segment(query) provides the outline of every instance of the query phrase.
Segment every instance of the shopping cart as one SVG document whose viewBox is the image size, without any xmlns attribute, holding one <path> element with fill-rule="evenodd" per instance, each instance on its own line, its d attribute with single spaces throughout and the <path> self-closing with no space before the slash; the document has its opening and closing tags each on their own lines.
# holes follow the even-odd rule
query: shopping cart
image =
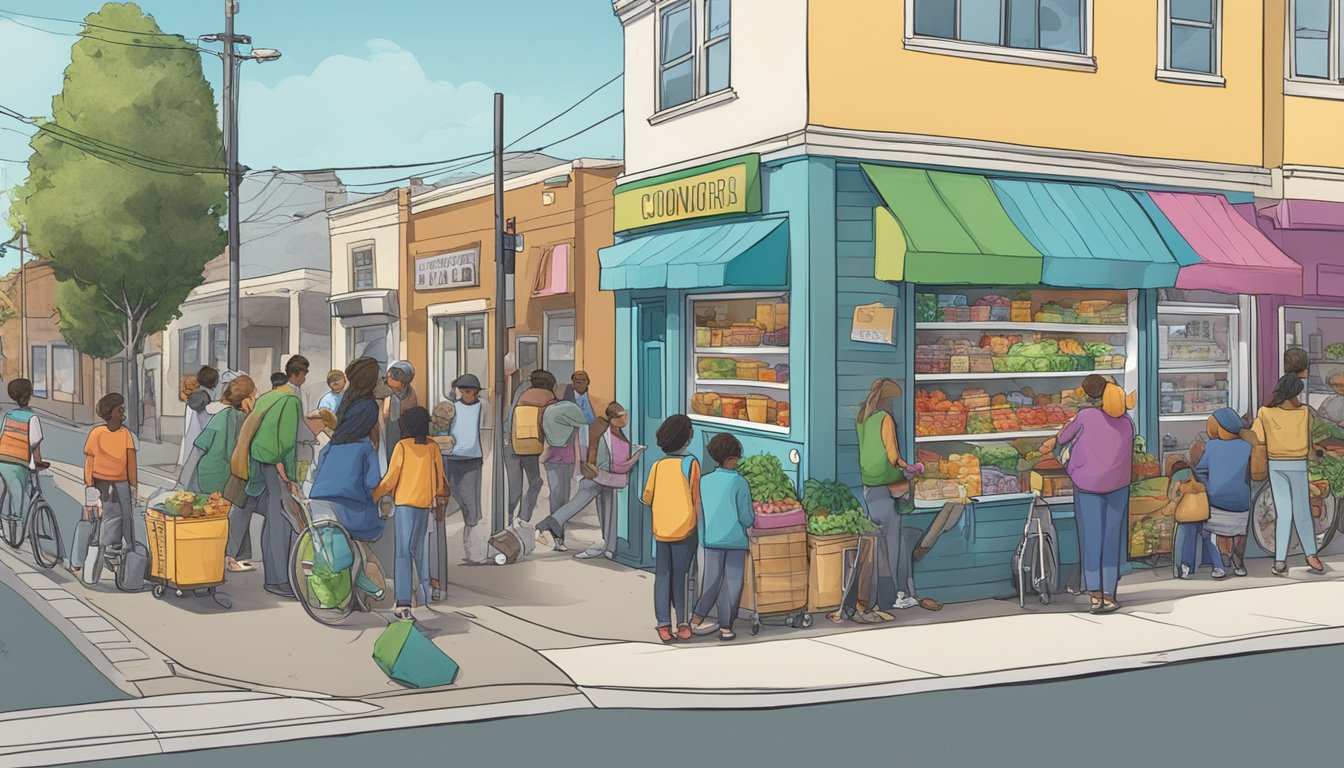
<svg viewBox="0 0 1344 768">
<path fill-rule="evenodd" d="M 164 515 L 162 504 L 168 493 L 161 491 L 152 496 L 144 511 L 150 570 L 148 581 L 154 584 L 152 594 L 161 600 L 170 589 L 180 598 L 189 592 L 195 596 L 212 598 L 218 605 L 227 609 L 232 607 L 232 599 L 217 589 L 225 583 L 225 553 L 228 537 L 228 517 L 184 518 Z"/>
<path fill-rule="evenodd" d="M 745 577 L 746 590 L 751 596 L 750 618 L 752 636 L 758 634 L 765 618 L 778 619 L 781 624 L 795 628 L 809 628 L 814 621 L 808 611 L 808 562 L 806 525 L 764 531 L 749 529 L 749 569 Z"/>
</svg>

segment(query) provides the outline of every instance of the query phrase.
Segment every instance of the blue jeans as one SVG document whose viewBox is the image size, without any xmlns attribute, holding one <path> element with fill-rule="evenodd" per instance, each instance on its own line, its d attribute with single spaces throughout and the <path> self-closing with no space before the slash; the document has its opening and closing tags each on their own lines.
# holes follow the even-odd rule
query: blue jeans
<svg viewBox="0 0 1344 768">
<path fill-rule="evenodd" d="M 698 535 L 694 529 L 684 540 L 670 542 L 656 541 L 655 581 L 654 586 L 655 614 L 658 627 L 671 625 L 671 612 L 674 607 L 679 624 L 690 622 L 690 606 L 686 605 L 686 596 L 691 561 L 698 547 Z"/>
<path fill-rule="evenodd" d="M 1076 489 L 1074 498 L 1081 564 L 1085 591 L 1102 593 L 1108 598 L 1114 599 L 1118 585 L 1119 569 L 1125 546 L 1123 531 L 1128 514 L 1129 486 L 1102 495 Z"/>
<path fill-rule="evenodd" d="M 1288 461 L 1270 460 L 1269 465 L 1269 477 L 1276 514 L 1275 543 L 1275 561 L 1286 562 L 1292 530 L 1295 529 L 1305 555 L 1311 557 L 1317 553 L 1316 541 L 1310 508 L 1307 460 Z"/>
<path fill-rule="evenodd" d="M 1203 557 L 1203 564 L 1209 564 L 1215 572 L 1224 568 L 1221 556 L 1215 544 L 1212 534 L 1204 530 L 1204 522 L 1198 523 L 1178 523 L 1176 527 L 1175 546 L 1178 558 L 1178 565 L 1188 566 L 1192 572 L 1198 569 L 1197 557 L 1202 549 Z"/>
<path fill-rule="evenodd" d="M 716 608 L 716 618 L 721 628 L 731 630 L 737 616 L 743 591 L 746 559 L 749 554 L 747 550 L 735 550 L 703 548 L 706 583 L 693 614 L 702 617 L 708 616 L 711 608 Z"/>
<path fill-rule="evenodd" d="M 428 529 L 429 509 L 397 505 L 395 512 L 395 545 L 394 588 L 397 607 L 410 607 L 412 603 L 412 587 L 416 588 L 420 605 L 427 605 L 429 601 L 429 575 L 428 560 L 425 544 Z M 416 573 L 413 578 L 412 565 Z"/>
</svg>

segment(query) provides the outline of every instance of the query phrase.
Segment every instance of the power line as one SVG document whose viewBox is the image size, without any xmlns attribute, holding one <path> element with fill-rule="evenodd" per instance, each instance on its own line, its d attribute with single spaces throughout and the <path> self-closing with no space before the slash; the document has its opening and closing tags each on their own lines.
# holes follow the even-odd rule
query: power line
<svg viewBox="0 0 1344 768">
<path fill-rule="evenodd" d="M 294 174 L 318 173 L 329 171 L 358 171 L 391 170 L 415 168 L 433 165 L 442 165 L 448 163 L 453 163 L 472 158 L 483 158 L 493 153 L 486 151 L 447 159 L 410 163 L 352 166 L 329 166 L 317 168 L 299 169 L 271 169 Z M 253 173 L 261 173 L 269 171 L 257 171 Z"/>
<path fill-rule="evenodd" d="M 182 35 L 159 32 L 149 32 L 130 30 L 102 25 L 89 22 L 30 14 L 4 9 L 0 9 L 0 15 L 15 16 L 33 19 L 66 23 L 95 28 L 109 31 L 150 36 L 182 38 Z"/>
<path fill-rule="evenodd" d="M 88 32 L 70 33 L 47 29 L 26 23 L 6 14 L 10 13 L 0 9 L 0 17 L 22 27 L 52 35 L 94 40 L 110 44 L 142 48 L 199 52 L 213 52 L 187 42 L 185 38 L 179 35 L 162 35 L 171 39 L 182 39 L 184 46 L 155 45 L 143 43 L 113 40 L 96 36 Z M 139 32 L 132 32 L 125 30 L 114 30 L 131 34 L 151 36 L 157 33 Z"/>
<path fill-rule="evenodd" d="M 550 125 L 571 112 L 601 91 L 623 77 L 623 73 L 619 73 L 561 112 L 516 139 L 505 147 L 506 150 L 515 146 L 522 141 Z"/>
<path fill-rule="evenodd" d="M 143 154 L 135 150 L 83 134 L 55 123 L 41 123 L 6 106 L 0 104 L 0 114 L 31 126 L 57 140 L 104 160 L 111 159 L 98 152 L 103 152 L 147 170 L 174 173 L 181 175 L 196 175 L 200 173 L 223 173 L 225 169 L 199 166 L 164 160 Z M 156 168 L 149 165 L 162 166 Z"/>
</svg>

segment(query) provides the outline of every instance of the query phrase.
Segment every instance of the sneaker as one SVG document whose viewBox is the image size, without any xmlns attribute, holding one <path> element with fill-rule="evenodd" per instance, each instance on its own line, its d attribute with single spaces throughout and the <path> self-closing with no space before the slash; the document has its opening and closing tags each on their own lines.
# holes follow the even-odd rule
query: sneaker
<svg viewBox="0 0 1344 768">
<path fill-rule="evenodd" d="M 592 546 L 583 551 L 576 554 L 574 558 L 584 560 L 598 558 L 604 554 L 604 549 L 600 546 Z"/>
<path fill-rule="evenodd" d="M 897 598 L 893 605 L 893 610 L 903 610 L 919 606 L 919 601 L 913 597 L 909 596 L 902 592 L 898 594 Z"/>
<path fill-rule="evenodd" d="M 564 537 L 554 536 L 553 550 L 557 552 L 564 552 L 568 551 Z"/>
<path fill-rule="evenodd" d="M 1248 575 L 1248 572 L 1244 565 L 1236 565 L 1233 570 L 1234 575 L 1238 577 L 1244 577 Z"/>
<path fill-rule="evenodd" d="M 1215 580 L 1225 579 L 1228 575 L 1225 569 L 1221 568 L 1213 569 L 1212 576 Z"/>
<path fill-rule="evenodd" d="M 385 590 L 377 586 L 365 573 L 362 572 L 357 575 L 356 584 L 360 590 L 366 593 L 375 601 L 382 600 L 385 594 Z"/>
<path fill-rule="evenodd" d="M 1179 571 L 1177 575 L 1177 579 L 1189 579 L 1191 574 L 1191 568 L 1187 565 L 1183 564 L 1179 566 Z"/>
</svg>

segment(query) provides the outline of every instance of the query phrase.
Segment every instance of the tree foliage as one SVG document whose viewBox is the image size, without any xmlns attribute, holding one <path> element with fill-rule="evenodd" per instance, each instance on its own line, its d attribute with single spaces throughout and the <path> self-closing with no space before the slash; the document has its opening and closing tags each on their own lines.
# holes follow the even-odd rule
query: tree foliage
<svg viewBox="0 0 1344 768">
<path fill-rule="evenodd" d="M 201 284 L 204 265 L 227 245 L 219 222 L 225 206 L 222 141 L 212 89 L 203 76 L 200 52 L 181 38 L 163 36 L 156 22 L 133 3 L 108 3 L 86 20 L 85 36 L 73 45 L 62 91 L 52 99 L 52 113 L 32 139 L 27 180 L 15 193 L 11 217 L 27 224 L 33 252 L 50 263 L 60 284 L 58 295 L 62 331 L 75 348 L 100 359 L 124 352 L 131 361 L 130 382 L 137 382 L 134 362 L 146 337 L 167 327 L 192 289 Z M 130 30 L 140 35 L 102 30 Z"/>
</svg>

